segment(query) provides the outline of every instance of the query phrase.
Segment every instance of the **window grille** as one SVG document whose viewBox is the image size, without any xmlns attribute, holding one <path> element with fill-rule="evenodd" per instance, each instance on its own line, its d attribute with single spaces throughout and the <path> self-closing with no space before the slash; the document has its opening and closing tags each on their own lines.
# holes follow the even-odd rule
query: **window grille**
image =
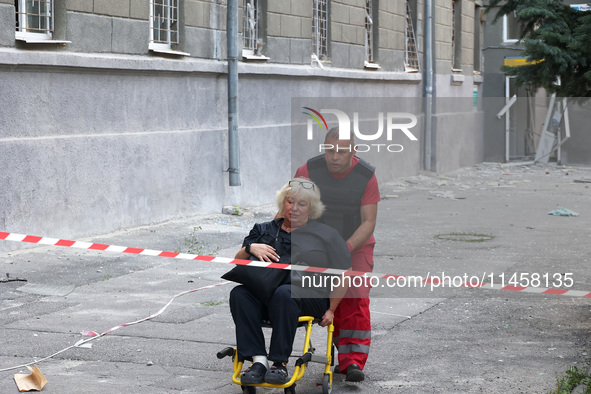
<svg viewBox="0 0 591 394">
<path fill-rule="evenodd" d="M 244 0 L 243 7 L 243 37 L 244 41 L 243 45 L 245 54 L 254 55 L 259 53 L 260 47 L 258 31 L 259 29 L 259 0 Z"/>
<path fill-rule="evenodd" d="M 34 37 L 48 39 L 52 39 L 53 25 L 53 0 L 19 0 L 15 3 L 16 7 L 16 26 L 17 38 Z"/>
<path fill-rule="evenodd" d="M 365 28 L 366 32 L 365 37 L 365 58 L 366 62 L 370 63 L 374 63 L 374 39 L 373 32 L 374 28 L 373 17 L 373 0 L 366 0 L 365 11 Z"/>
<path fill-rule="evenodd" d="M 150 49 L 171 49 L 172 44 L 178 44 L 178 0 L 152 0 L 150 10 L 150 28 L 151 32 L 150 37 Z"/>
<path fill-rule="evenodd" d="M 406 32 L 405 47 L 405 64 L 407 71 L 417 72 L 420 71 L 417 48 L 416 43 L 416 38 L 414 29 L 413 24 L 413 20 L 411 8 L 408 0 L 406 2 L 406 13 L 405 28 Z"/>
<path fill-rule="evenodd" d="M 312 52 L 321 60 L 326 60 L 328 56 L 328 0 L 313 0 L 313 13 L 312 36 Z"/>
</svg>

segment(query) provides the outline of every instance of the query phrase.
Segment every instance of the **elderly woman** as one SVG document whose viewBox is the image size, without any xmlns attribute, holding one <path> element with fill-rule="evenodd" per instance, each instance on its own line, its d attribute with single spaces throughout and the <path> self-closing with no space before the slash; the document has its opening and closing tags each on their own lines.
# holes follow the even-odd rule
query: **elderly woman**
<svg viewBox="0 0 591 394">
<path fill-rule="evenodd" d="M 235 287 L 230 293 L 230 308 L 236 327 L 236 336 L 239 361 L 252 360 L 252 364 L 241 376 L 241 385 L 251 385 L 263 383 L 284 384 L 289 380 L 286 366 L 291 353 L 299 316 L 313 316 L 320 319 L 320 326 L 328 326 L 334 318 L 334 313 L 347 288 L 339 287 L 334 289 L 322 288 L 314 288 L 292 294 L 291 278 L 289 274 L 273 291 L 268 301 L 258 296 L 251 286 L 243 285 Z M 251 256 L 263 261 L 276 261 L 289 264 L 290 260 L 284 251 L 287 245 L 291 246 L 291 263 L 347 270 L 351 265 L 350 252 L 345 242 L 335 230 L 314 220 L 320 217 L 324 209 L 320 199 L 320 192 L 314 183 L 304 178 L 294 178 L 277 192 L 277 202 L 282 218 L 266 223 L 256 224 L 244 241 L 243 248 L 237 253 L 236 258 L 247 259 Z M 265 341 L 260 322 L 269 319 L 273 327 L 268 356 L 265 347 Z M 261 236 L 261 232 L 274 236 L 278 241 L 275 246 L 253 242 Z M 291 237 L 291 243 L 286 241 Z M 271 368 L 268 359 L 272 362 Z"/>
</svg>

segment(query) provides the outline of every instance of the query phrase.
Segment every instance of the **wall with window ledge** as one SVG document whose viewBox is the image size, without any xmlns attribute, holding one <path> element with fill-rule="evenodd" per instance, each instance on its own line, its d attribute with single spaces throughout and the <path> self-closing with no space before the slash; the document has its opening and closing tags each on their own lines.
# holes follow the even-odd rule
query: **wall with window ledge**
<svg viewBox="0 0 591 394">
<path fill-rule="evenodd" d="M 149 0 L 118 2 L 109 13 L 106 7 L 92 1 L 77 0 L 64 3 L 67 8 L 56 5 L 56 24 L 55 39 L 71 41 L 65 45 L 48 44 L 34 45 L 15 41 L 12 29 L 0 28 L 0 46 L 18 47 L 22 49 L 49 50 L 88 53 L 105 53 L 139 55 L 151 54 L 148 48 L 149 19 Z M 265 24 L 267 28 L 263 36 L 263 54 L 269 57 L 268 63 L 309 65 L 311 61 L 311 48 L 312 0 L 291 0 L 287 2 L 269 2 Z M 184 11 L 180 26 L 180 46 L 172 48 L 188 53 L 191 58 L 224 60 L 226 56 L 225 5 L 218 2 L 194 0 L 184 0 Z M 364 34 L 364 2 L 354 3 L 333 1 L 333 7 L 329 60 L 327 67 L 363 69 L 365 57 Z M 404 71 L 404 17 L 393 13 L 404 11 L 399 4 L 382 1 L 379 5 L 379 28 L 375 38 L 379 45 L 375 55 L 383 71 Z M 14 7 L 12 2 L 5 5 L 0 2 L 0 26 L 9 26 L 14 23 Z"/>
</svg>

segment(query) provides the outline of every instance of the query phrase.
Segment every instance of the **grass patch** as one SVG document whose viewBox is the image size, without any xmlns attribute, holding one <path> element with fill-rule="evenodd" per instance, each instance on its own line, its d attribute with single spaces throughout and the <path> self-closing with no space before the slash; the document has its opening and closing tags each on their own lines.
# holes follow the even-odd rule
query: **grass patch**
<svg viewBox="0 0 591 394">
<path fill-rule="evenodd" d="M 440 234 L 436 235 L 435 238 L 445 240 L 465 242 L 483 242 L 494 239 L 495 236 L 488 234 L 472 233 L 456 232 L 452 232 L 454 233 Z"/>
<path fill-rule="evenodd" d="M 214 248 L 209 245 L 209 243 L 200 240 L 198 234 L 201 229 L 202 231 L 202 226 L 193 227 L 193 228 L 189 236 L 184 238 L 183 248 L 177 248 L 176 253 L 183 253 L 199 255 L 215 255 L 220 249 L 219 245 Z"/>
<path fill-rule="evenodd" d="M 564 376 L 560 378 L 557 378 L 557 388 L 549 393 L 556 394 L 570 394 L 575 388 L 581 384 L 585 386 L 582 392 L 591 394 L 591 373 L 586 366 L 579 370 L 577 367 L 572 367 L 566 371 Z"/>
<path fill-rule="evenodd" d="M 209 301 L 205 302 L 201 302 L 200 305 L 203 306 L 207 306 L 205 307 L 211 306 L 215 306 L 223 304 L 223 301 Z"/>
</svg>

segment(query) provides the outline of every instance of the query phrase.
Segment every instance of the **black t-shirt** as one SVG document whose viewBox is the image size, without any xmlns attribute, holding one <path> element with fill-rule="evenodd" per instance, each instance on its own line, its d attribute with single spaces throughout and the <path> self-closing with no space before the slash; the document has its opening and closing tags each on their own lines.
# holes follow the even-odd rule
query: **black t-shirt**
<svg viewBox="0 0 591 394">
<path fill-rule="evenodd" d="M 346 270 L 351 268 L 351 255 L 345 241 L 336 230 L 329 226 L 311 219 L 305 226 L 296 229 L 291 232 L 291 258 L 292 264 L 296 264 L 316 267 Z M 308 272 L 292 271 L 292 296 L 302 298 L 328 298 L 331 291 L 331 283 L 336 283 L 330 279 L 335 275 Z"/>
</svg>

